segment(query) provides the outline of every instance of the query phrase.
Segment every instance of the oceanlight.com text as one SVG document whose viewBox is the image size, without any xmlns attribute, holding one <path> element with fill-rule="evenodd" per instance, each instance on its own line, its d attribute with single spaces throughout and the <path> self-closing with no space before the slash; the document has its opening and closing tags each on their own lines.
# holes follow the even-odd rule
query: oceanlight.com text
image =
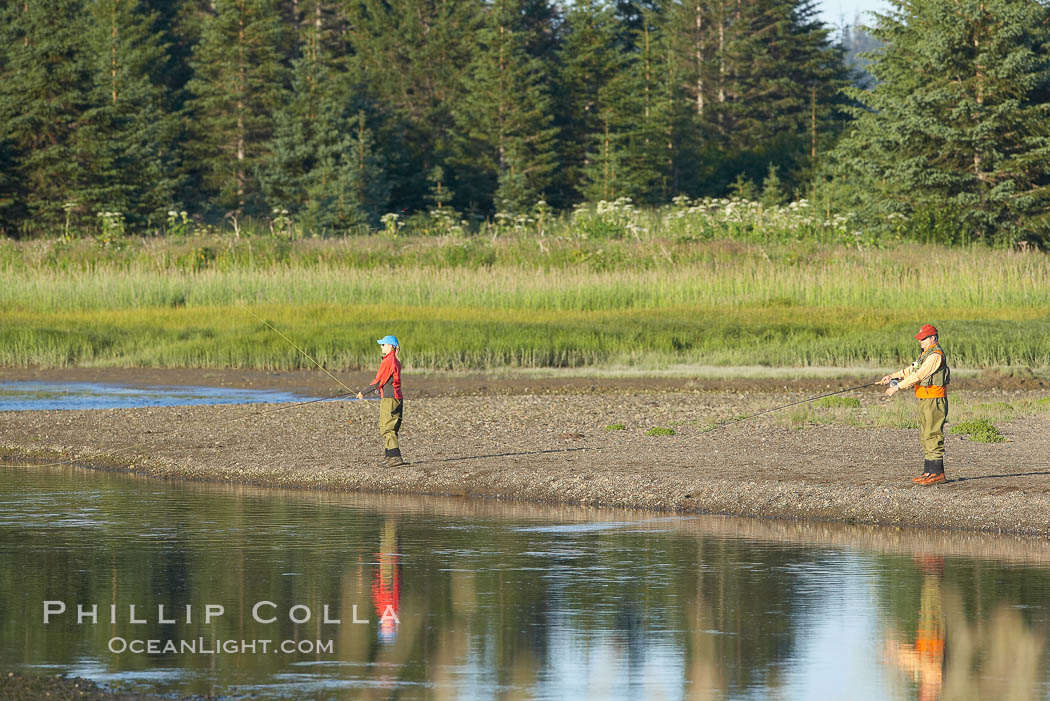
<svg viewBox="0 0 1050 701">
<path fill-rule="evenodd" d="M 285 640 L 275 641 L 267 639 L 243 640 L 214 640 L 203 638 L 177 640 L 141 639 L 128 639 L 121 637 L 110 638 L 107 647 L 112 654 L 123 654 L 127 653 L 152 655 L 189 654 L 215 655 L 220 654 L 334 654 L 334 640 Z"/>
</svg>

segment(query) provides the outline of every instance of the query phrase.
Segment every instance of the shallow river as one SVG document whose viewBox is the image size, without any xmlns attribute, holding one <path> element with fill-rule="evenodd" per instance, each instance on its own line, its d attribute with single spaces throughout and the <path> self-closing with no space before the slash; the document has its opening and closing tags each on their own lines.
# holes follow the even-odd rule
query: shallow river
<svg viewBox="0 0 1050 701">
<path fill-rule="evenodd" d="M 0 657 L 10 671 L 80 675 L 110 686 L 152 691 L 294 698 L 575 699 L 823 699 L 1050 698 L 1050 543 L 983 536 L 654 514 L 432 498 L 389 498 L 173 483 L 75 469 L 3 467 L 0 492 Z"/>
<path fill-rule="evenodd" d="M 154 406 L 174 406 L 275 402 L 294 402 L 315 399 L 281 391 L 196 386 L 163 386 L 139 387 L 102 383 L 30 381 L 0 381 L 0 411 L 49 410 L 77 410 L 135 408 Z"/>
</svg>

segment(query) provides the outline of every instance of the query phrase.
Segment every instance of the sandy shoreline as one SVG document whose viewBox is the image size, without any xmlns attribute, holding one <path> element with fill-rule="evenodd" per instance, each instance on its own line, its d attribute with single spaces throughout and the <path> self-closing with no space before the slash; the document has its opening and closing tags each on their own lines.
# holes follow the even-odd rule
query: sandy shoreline
<svg viewBox="0 0 1050 701">
<path fill-rule="evenodd" d="M 604 381 L 553 393 L 521 393 L 521 388 L 469 392 L 456 396 L 424 396 L 408 400 L 401 442 L 410 465 L 393 470 L 381 467 L 376 402 L 334 402 L 274 411 L 278 404 L 84 411 L 0 412 L 0 455 L 6 463 L 71 461 L 94 468 L 132 471 L 154 477 L 326 490 L 495 497 L 499 499 L 651 509 L 663 511 L 971 530 L 1050 536 L 1050 422 L 1045 418 L 1020 419 L 1000 427 L 1010 440 L 999 444 L 971 443 L 963 436 L 948 437 L 946 465 L 950 483 L 926 488 L 911 485 L 921 463 L 916 430 L 820 425 L 794 429 L 775 413 L 712 433 L 703 432 L 712 417 L 731 418 L 796 400 L 817 388 L 815 379 L 792 386 L 773 379 L 765 385 L 728 392 L 723 385 L 679 391 L 652 389 L 654 384 Z M 1044 388 L 1000 392 L 998 399 L 1048 396 Z M 653 437 L 644 432 L 655 426 L 674 426 L 677 435 Z M 866 407 L 880 401 L 874 389 L 854 394 Z M 994 402 L 997 390 L 983 390 L 975 399 Z M 625 430 L 607 431 L 609 424 L 624 424 Z"/>
</svg>

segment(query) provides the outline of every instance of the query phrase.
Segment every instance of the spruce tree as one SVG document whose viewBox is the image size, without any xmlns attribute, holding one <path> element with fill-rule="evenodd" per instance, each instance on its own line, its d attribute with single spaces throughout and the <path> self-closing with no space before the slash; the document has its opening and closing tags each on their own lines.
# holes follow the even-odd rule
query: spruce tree
<svg viewBox="0 0 1050 701">
<path fill-rule="evenodd" d="M 167 64 L 165 47 L 152 30 L 154 15 L 144 12 L 137 0 L 98 0 L 88 5 L 89 17 L 87 36 L 88 54 L 92 76 L 91 105 L 84 113 L 86 141 L 94 151 L 93 198 L 110 210 L 124 213 L 132 223 L 161 222 L 166 211 L 177 206 L 176 194 L 181 184 L 176 149 L 180 129 L 162 81 Z"/>
<path fill-rule="evenodd" d="M 458 193 L 457 172 L 448 162 L 456 127 L 452 109 L 463 101 L 465 76 L 475 52 L 482 5 L 474 2 L 449 2 L 445 0 L 351 0 L 343 4 L 348 28 L 346 34 L 350 49 L 347 59 L 347 77 L 352 83 L 355 93 L 384 108 L 383 123 L 374 130 L 385 157 L 394 200 L 403 208 L 416 209 L 424 206 L 430 187 L 427 176 L 435 166 L 444 166 L 451 185 Z M 465 164 L 468 173 L 472 164 Z"/>
<path fill-rule="evenodd" d="M 377 224 L 388 203 L 389 189 L 381 155 L 377 153 L 365 109 L 355 109 L 354 103 L 328 85 L 332 77 L 316 80 L 321 74 L 302 64 L 312 61 L 306 58 L 298 60 L 296 67 L 298 77 L 293 88 L 293 98 L 288 107 L 278 112 L 270 157 L 259 166 L 258 177 L 268 208 L 288 208 L 307 231 L 315 233 L 344 232 L 360 224 Z"/>
<path fill-rule="evenodd" d="M 83 115 L 90 105 L 91 73 L 82 31 L 82 3 L 77 0 L 42 0 L 29 3 L 7 3 L 0 21 L 0 39 L 6 47 L 0 82 L 0 144 L 6 144 L 12 168 L 7 192 L 16 192 L 25 200 L 8 205 L 6 217 L 16 218 L 14 226 L 27 233 L 54 233 L 65 219 L 64 205 L 68 202 L 75 221 L 81 225 L 92 220 L 98 204 L 94 198 L 90 143 L 83 135 Z"/>
<path fill-rule="evenodd" d="M 877 214 L 899 213 L 911 218 L 911 234 L 942 239 L 973 238 L 1010 241 L 1037 232 L 1046 237 L 1050 200 L 1050 8 L 1033 0 L 963 0 L 946 4 L 935 0 L 893 1 L 894 11 L 879 16 L 872 34 L 886 45 L 872 57 L 871 71 L 879 82 L 869 91 L 853 89 L 850 94 L 863 106 L 855 110 L 857 119 L 838 151 L 846 176 L 857 183 L 860 196 Z"/>
<path fill-rule="evenodd" d="M 203 188 L 222 211 L 261 212 L 264 208 L 255 174 L 269 154 L 274 115 L 282 106 L 288 79 L 285 60 L 292 45 L 287 25 L 283 23 L 278 0 L 214 0 L 214 12 L 205 12 L 200 19 L 201 33 L 191 63 L 195 76 L 187 83 L 192 95 L 187 108 L 193 120 L 192 143 L 188 151 L 199 169 Z"/>
<path fill-rule="evenodd" d="M 817 21 L 814 3 L 809 0 L 755 0 L 744 4 L 735 0 L 685 0 L 669 9 L 669 28 L 685 90 L 684 100 L 695 118 L 690 142 L 684 146 L 709 165 L 691 170 L 701 176 L 685 187 L 691 190 L 725 186 L 744 170 L 752 180 L 760 180 L 770 160 L 778 164 L 788 178 L 811 166 L 819 142 L 839 124 L 839 96 L 847 77 L 839 48 L 831 45 L 828 29 Z"/>
<path fill-rule="evenodd" d="M 683 108 L 680 99 L 681 89 L 665 21 L 658 10 L 644 7 L 633 31 L 632 49 L 635 59 L 628 66 L 629 93 L 633 99 L 634 121 L 627 147 L 628 179 L 631 196 L 641 203 L 664 204 L 681 190 L 677 172 L 684 167 L 690 167 L 687 159 L 682 159 L 682 133 L 689 131 L 691 114 Z"/>
<path fill-rule="evenodd" d="M 342 19 L 329 1 L 311 0 L 297 4 L 298 14 L 294 17 L 297 59 L 293 61 L 291 89 L 286 104 L 276 113 L 270 156 L 257 167 L 257 175 L 268 208 L 287 209 L 307 231 L 317 233 L 344 232 L 357 225 L 377 223 L 388 202 L 389 188 L 381 155 L 377 153 L 371 126 L 372 120 L 362 102 L 353 95 L 352 86 L 343 69 L 342 53 L 345 49 L 340 34 Z"/>
<path fill-rule="evenodd" d="M 683 108 L 680 63 L 666 17 L 673 5 L 622 0 L 614 5 L 595 0 L 585 3 L 575 3 L 565 17 L 557 91 L 558 121 L 562 164 L 558 169 L 559 189 L 567 191 L 566 180 L 571 180 L 568 205 L 579 199 L 584 192 L 587 199 L 613 199 L 626 195 L 637 202 L 656 204 L 668 201 L 679 189 L 679 172 L 695 169 L 684 146 L 695 134 L 688 110 Z"/>
<path fill-rule="evenodd" d="M 24 199 L 24 194 L 19 191 L 18 184 L 14 176 L 17 163 L 15 159 L 15 151 L 14 144 L 6 138 L 0 137 L 0 236 L 16 236 L 18 223 L 24 216 L 24 208 L 20 206 Z M 5 43 L 0 43 L 0 77 L 7 77 L 8 54 L 9 46 Z M 6 13 L 0 11 L 0 20 L 6 20 Z M 4 36 L 0 31 L 0 37 Z"/>
<path fill-rule="evenodd" d="M 627 104 L 626 85 L 631 58 L 619 41 L 619 24 L 612 8 L 596 0 L 587 0 L 572 4 L 565 18 L 565 29 L 559 57 L 558 94 L 561 98 L 560 110 L 564 115 L 559 125 L 561 152 L 558 179 L 573 188 L 571 199 L 614 199 L 621 188 L 623 131 L 634 116 Z"/>
<path fill-rule="evenodd" d="M 532 38 L 522 25 L 521 18 L 531 16 L 521 0 L 497 0 L 486 8 L 483 28 L 478 32 L 479 50 L 468 72 L 465 97 L 457 103 L 454 114 L 457 125 L 454 162 L 466 175 L 461 176 L 462 185 L 457 191 L 485 207 L 492 206 L 499 211 L 519 212 L 529 209 L 545 196 L 557 164 L 555 146 L 556 129 L 551 114 L 550 80 L 541 61 L 526 52 Z"/>
<path fill-rule="evenodd" d="M 18 225 L 25 215 L 24 209 L 21 205 L 24 200 L 24 191 L 21 191 L 14 177 L 16 164 L 13 145 L 6 141 L 0 141 L 0 236 L 15 237 L 18 233 Z"/>
<path fill-rule="evenodd" d="M 809 0 L 767 0 L 751 6 L 752 13 L 744 12 L 739 20 L 745 23 L 744 31 L 738 35 L 735 47 L 736 74 L 734 81 L 734 98 L 730 103 L 732 132 L 725 135 L 731 148 L 754 149 L 756 144 L 770 144 L 787 135 L 797 138 L 808 147 L 811 121 L 824 122 L 837 102 L 837 93 L 846 86 L 846 74 L 840 49 L 831 45 L 828 29 L 817 21 L 813 2 Z"/>
</svg>

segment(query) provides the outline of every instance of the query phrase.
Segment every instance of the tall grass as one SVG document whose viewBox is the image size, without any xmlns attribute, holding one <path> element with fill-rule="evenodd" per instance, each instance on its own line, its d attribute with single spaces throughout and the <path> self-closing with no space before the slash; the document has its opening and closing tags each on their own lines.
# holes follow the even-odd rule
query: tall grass
<svg viewBox="0 0 1050 701">
<path fill-rule="evenodd" d="M 352 255 L 332 260 L 304 255 L 262 265 L 229 261 L 227 265 L 188 271 L 176 265 L 155 265 L 134 255 L 113 260 L 45 262 L 0 258 L 0 308 L 51 311 L 225 305 L 243 303 L 318 304 L 359 304 L 398 303 L 407 305 L 566 311 L 649 309 L 694 305 L 739 308 L 755 306 L 850 307 L 860 309 L 968 312 L 977 317 L 997 317 L 1002 311 L 1040 319 L 1050 307 L 1050 256 L 985 250 L 952 250 L 910 244 L 885 251 L 832 248 L 797 252 L 744 248 L 734 251 L 715 244 L 695 244 L 690 255 L 672 256 L 658 264 L 639 255 L 659 244 L 632 248 L 634 263 L 596 271 L 586 265 L 545 267 L 539 254 L 512 264 L 425 264 L 357 265 Z"/>
<path fill-rule="evenodd" d="M 678 364 L 804 366 L 897 365 L 915 355 L 914 328 L 927 321 L 937 324 L 953 364 L 965 366 L 1050 366 L 1050 258 L 1043 254 L 898 244 L 884 249 L 805 242 L 760 244 L 747 242 L 646 239 L 539 238 L 506 232 L 494 238 L 365 238 L 332 240 L 220 239 L 135 240 L 103 247 L 94 242 L 0 241 L 0 364 L 11 366 L 83 364 L 145 366 L 311 367 L 310 361 L 247 313 L 249 308 L 280 327 L 329 368 L 356 368 L 375 364 L 374 339 L 392 331 L 404 339 L 406 364 L 435 368 L 563 367 Z"/>
</svg>

